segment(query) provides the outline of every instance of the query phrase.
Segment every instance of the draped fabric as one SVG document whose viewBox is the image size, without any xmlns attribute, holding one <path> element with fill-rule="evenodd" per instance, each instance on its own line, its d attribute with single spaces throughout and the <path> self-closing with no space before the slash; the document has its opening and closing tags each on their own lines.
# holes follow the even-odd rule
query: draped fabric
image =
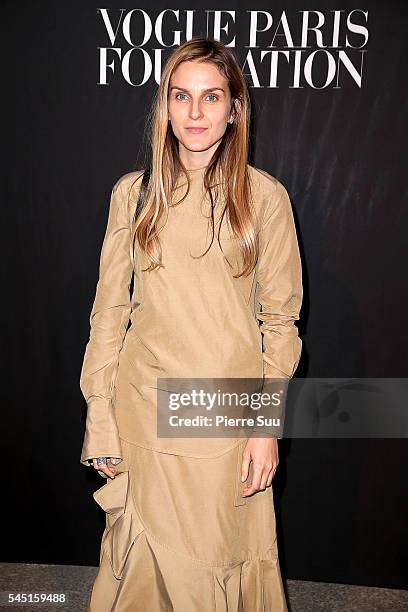
<svg viewBox="0 0 408 612">
<path fill-rule="evenodd" d="M 193 458 L 151 451 L 121 440 L 124 458 L 119 467 L 119 473 L 94 493 L 95 500 L 106 513 L 106 527 L 101 542 L 100 565 L 87 608 L 87 612 L 242 612 L 280 612 L 287 611 L 278 558 L 273 493 L 271 486 L 248 498 L 243 498 L 240 494 L 246 483 L 239 481 L 244 442 L 217 458 Z"/>
</svg>

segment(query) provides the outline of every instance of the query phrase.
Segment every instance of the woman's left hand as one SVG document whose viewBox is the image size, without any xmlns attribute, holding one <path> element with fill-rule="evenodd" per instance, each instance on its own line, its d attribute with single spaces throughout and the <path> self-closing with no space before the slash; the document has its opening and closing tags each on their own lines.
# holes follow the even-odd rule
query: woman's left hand
<svg viewBox="0 0 408 612">
<path fill-rule="evenodd" d="M 277 438 L 262 438 L 250 437 L 246 445 L 243 454 L 241 481 L 243 482 L 248 479 L 250 461 L 252 460 L 253 475 L 252 484 L 246 487 L 242 492 L 242 496 L 245 497 L 263 489 L 271 485 L 273 477 L 279 463 L 278 444 Z"/>
</svg>

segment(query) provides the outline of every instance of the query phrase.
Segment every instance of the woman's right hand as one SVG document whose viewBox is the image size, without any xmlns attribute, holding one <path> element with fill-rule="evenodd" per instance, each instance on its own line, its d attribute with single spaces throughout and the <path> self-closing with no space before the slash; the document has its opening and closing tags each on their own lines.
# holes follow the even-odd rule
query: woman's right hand
<svg viewBox="0 0 408 612">
<path fill-rule="evenodd" d="M 107 457 L 107 463 L 103 464 L 97 464 L 96 458 L 93 458 L 92 463 L 93 461 L 93 468 L 99 472 L 101 472 L 111 479 L 114 479 L 115 475 L 115 466 L 116 462 L 119 462 L 119 459 Z"/>
</svg>

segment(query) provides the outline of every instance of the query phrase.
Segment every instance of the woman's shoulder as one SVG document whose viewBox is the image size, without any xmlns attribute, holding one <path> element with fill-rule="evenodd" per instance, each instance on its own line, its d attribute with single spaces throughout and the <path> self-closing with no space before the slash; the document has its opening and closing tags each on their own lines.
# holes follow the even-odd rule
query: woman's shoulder
<svg viewBox="0 0 408 612">
<path fill-rule="evenodd" d="M 143 178 L 144 169 L 129 172 L 119 177 L 115 183 L 113 187 L 113 191 L 119 189 L 122 194 L 126 197 L 133 189 L 137 193 L 140 188 L 141 182 L 142 176 Z"/>
<path fill-rule="evenodd" d="M 275 200 L 279 199 L 282 195 L 287 195 L 287 191 L 284 185 L 273 175 L 263 169 L 247 164 L 249 174 L 252 186 L 255 191 L 256 196 L 261 196 L 261 199 Z"/>
</svg>

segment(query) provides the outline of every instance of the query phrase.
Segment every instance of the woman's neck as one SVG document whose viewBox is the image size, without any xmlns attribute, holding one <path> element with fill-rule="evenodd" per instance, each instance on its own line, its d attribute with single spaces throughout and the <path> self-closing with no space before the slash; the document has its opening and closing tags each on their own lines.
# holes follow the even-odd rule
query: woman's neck
<svg viewBox="0 0 408 612">
<path fill-rule="evenodd" d="M 187 159 L 183 160 L 180 156 L 180 159 L 184 166 L 188 171 L 196 171 L 201 170 L 207 168 L 210 162 L 206 164 L 204 159 L 200 160 L 202 161 Z"/>
<path fill-rule="evenodd" d="M 183 146 L 179 142 L 179 154 L 180 160 L 185 168 L 193 171 L 197 170 L 201 170 L 209 165 L 214 153 L 216 147 L 212 147 L 206 151 L 189 151 Z"/>
</svg>

